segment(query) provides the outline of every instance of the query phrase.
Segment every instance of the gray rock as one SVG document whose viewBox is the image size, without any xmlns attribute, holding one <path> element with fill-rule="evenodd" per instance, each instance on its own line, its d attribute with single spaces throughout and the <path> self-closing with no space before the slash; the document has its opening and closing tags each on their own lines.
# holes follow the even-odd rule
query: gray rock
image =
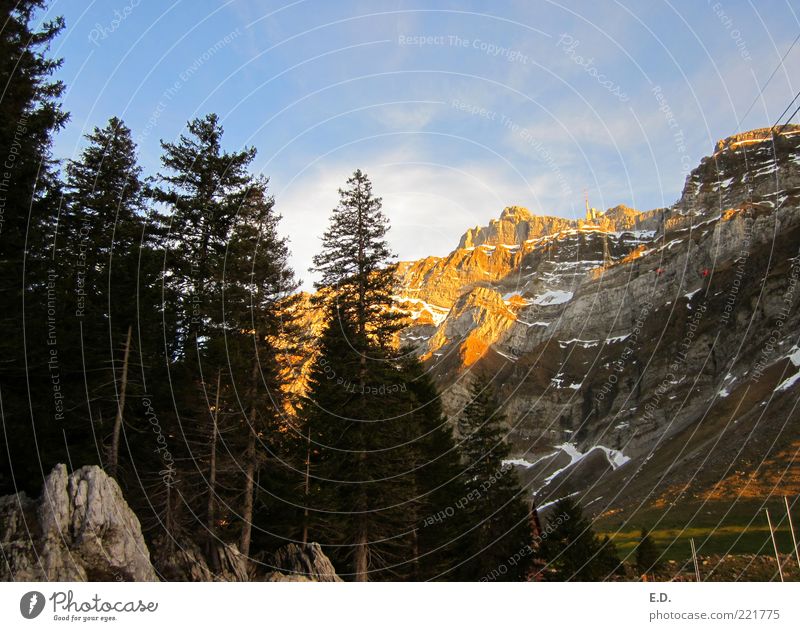
<svg viewBox="0 0 800 631">
<path fill-rule="evenodd" d="M 174 581 L 202 582 L 209 581 L 234 582 L 245 582 L 250 580 L 247 560 L 241 553 L 236 545 L 219 542 L 214 546 L 215 561 L 212 565 L 198 544 L 190 540 L 170 541 L 165 537 L 161 537 L 154 545 L 154 563 L 165 580 Z"/>
<path fill-rule="evenodd" d="M 154 581 L 158 578 L 151 564 L 149 553 L 143 538 L 139 521 L 124 499 L 117 483 L 97 466 L 85 466 L 67 476 L 66 466 L 60 463 L 45 479 L 39 500 L 32 500 L 23 493 L 0 498 L 0 542 L 3 560 L 0 564 L 0 581 L 82 581 L 93 580 Z"/>
<path fill-rule="evenodd" d="M 276 570 L 266 576 L 265 580 L 272 582 L 301 581 L 326 582 L 341 582 L 342 580 L 336 573 L 335 568 L 318 543 L 311 543 L 303 545 L 290 543 L 278 550 L 269 557 L 267 564 Z"/>
</svg>

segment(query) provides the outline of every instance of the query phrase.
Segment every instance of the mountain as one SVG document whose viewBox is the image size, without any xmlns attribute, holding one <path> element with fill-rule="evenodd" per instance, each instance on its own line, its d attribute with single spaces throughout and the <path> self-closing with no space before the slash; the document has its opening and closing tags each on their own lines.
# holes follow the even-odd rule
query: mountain
<svg viewBox="0 0 800 631">
<path fill-rule="evenodd" d="M 800 468 L 791 464 L 800 444 L 800 416 L 796 408 L 800 370 L 797 303 L 800 298 L 800 126 L 790 125 L 776 133 L 764 128 L 722 139 L 688 176 L 680 199 L 670 207 L 642 212 L 620 205 L 602 212 L 588 208 L 584 221 L 536 215 L 521 207 L 508 207 L 486 226 L 467 229 L 450 255 L 400 263 L 397 305 L 412 318 L 401 339 L 423 358 L 440 386 L 446 411 L 454 416 L 466 402 L 470 375 L 478 370 L 494 377 L 510 424 L 508 437 L 519 472 L 540 505 L 574 494 L 611 528 L 628 527 L 651 510 L 675 507 L 678 496 L 712 522 L 737 500 L 800 494 Z"/>
</svg>

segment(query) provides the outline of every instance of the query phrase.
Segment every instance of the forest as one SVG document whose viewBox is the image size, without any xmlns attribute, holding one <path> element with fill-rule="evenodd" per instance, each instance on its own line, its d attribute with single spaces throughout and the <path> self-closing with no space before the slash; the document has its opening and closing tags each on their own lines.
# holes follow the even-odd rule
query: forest
<svg viewBox="0 0 800 631">
<path fill-rule="evenodd" d="M 342 186 L 310 271 L 318 278 L 313 295 L 300 292 L 298 276 L 288 263 L 290 245 L 280 230 L 281 204 L 270 193 L 269 178 L 252 172 L 256 147 L 228 147 L 219 117 L 213 113 L 190 120 L 176 142 L 161 141 L 160 171 L 146 175 L 138 162 L 134 134 L 120 117 L 98 122 L 77 159 L 61 161 L 52 151 L 52 141 L 70 118 L 59 103 L 67 87 L 53 77 L 62 61 L 50 55 L 50 45 L 65 26 L 60 18 L 34 28 L 34 16 L 45 0 L 21 0 L 10 10 L 2 33 L 0 63 L 5 92 L 0 103 L 0 147 L 4 153 L 0 186 L 0 284 L 3 334 L 0 338 L 0 402 L 3 421 L 0 495 L 25 491 L 34 497 L 53 465 L 98 465 L 116 479 L 140 522 L 157 568 L 188 544 L 200 547 L 210 568 L 219 564 L 218 545 L 234 546 L 257 570 L 267 554 L 287 543 L 319 543 L 345 580 L 602 580 L 622 571 L 613 543 L 594 534 L 578 505 L 566 499 L 553 508 L 543 527 L 507 459 L 504 416 L 489 380 L 478 375 L 471 385 L 471 400 L 453 424 L 443 415 L 436 385 L 416 356 L 397 342 L 405 316 L 393 307 L 396 258 L 388 243 L 389 223 L 368 175 L 357 167 Z M 640 564 L 646 574 L 659 558 L 644 532 Z M 323 315 L 322 333 L 316 336 L 300 322 L 306 309 Z"/>
</svg>

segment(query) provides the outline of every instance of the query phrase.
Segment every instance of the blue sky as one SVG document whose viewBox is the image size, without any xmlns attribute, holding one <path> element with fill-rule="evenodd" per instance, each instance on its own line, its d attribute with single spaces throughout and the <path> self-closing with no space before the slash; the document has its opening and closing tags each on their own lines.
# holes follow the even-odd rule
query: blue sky
<svg viewBox="0 0 800 631">
<path fill-rule="evenodd" d="M 537 213 L 573 217 L 582 215 L 584 187 L 598 209 L 624 203 L 643 210 L 671 204 L 678 198 L 687 171 L 712 150 L 714 141 L 738 131 L 772 124 L 800 87 L 800 41 L 745 119 L 741 119 L 800 30 L 800 11 L 788 1 L 601 2 L 378 0 L 207 1 L 203 0 L 54 0 L 48 13 L 66 17 L 67 29 L 52 48 L 65 61 L 61 76 L 69 88 L 64 103 L 72 118 L 54 146 L 58 158 L 73 158 L 85 144 L 81 136 L 114 115 L 122 117 L 135 133 L 144 170 L 151 175 L 159 168 L 159 139 L 175 140 L 188 119 L 215 111 L 223 121 L 228 149 L 253 144 L 259 151 L 255 169 L 270 177 L 285 233 L 291 236 L 294 266 L 303 279 L 341 184 L 356 167 L 370 174 L 393 225 L 390 241 L 403 260 L 451 251 L 465 227 L 486 223 L 508 205 L 522 205 Z"/>
</svg>

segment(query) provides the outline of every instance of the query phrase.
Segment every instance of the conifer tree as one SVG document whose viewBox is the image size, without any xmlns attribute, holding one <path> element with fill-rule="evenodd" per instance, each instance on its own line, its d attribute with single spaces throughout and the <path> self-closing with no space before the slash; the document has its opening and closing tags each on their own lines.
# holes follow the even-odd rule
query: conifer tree
<svg viewBox="0 0 800 631">
<path fill-rule="evenodd" d="M 347 181 L 347 187 L 339 190 L 340 202 L 332 212 L 329 225 L 322 238 L 322 250 L 313 258 L 314 266 L 310 269 L 322 277 L 315 284 L 322 300 L 335 300 L 340 317 L 353 322 L 355 334 L 353 340 L 356 349 L 365 350 L 373 343 L 384 348 L 392 343 L 394 334 L 400 329 L 401 316 L 391 310 L 396 268 L 395 259 L 386 239 L 389 227 L 388 218 L 382 213 L 382 199 L 374 195 L 369 177 L 359 169 Z M 367 354 L 362 359 L 362 369 L 366 368 Z"/>
<path fill-rule="evenodd" d="M 208 355 L 216 345 L 224 344 L 224 322 L 222 304 L 222 287 L 226 252 L 237 212 L 243 203 L 251 176 L 246 170 L 256 152 L 250 148 L 237 152 L 225 152 L 222 147 L 223 130 L 216 115 L 211 114 L 188 122 L 187 131 L 174 143 L 162 142 L 162 168 L 148 194 L 160 206 L 156 218 L 160 225 L 164 273 L 164 318 L 171 330 L 165 335 L 172 400 L 163 419 L 165 434 L 171 436 L 170 454 L 176 463 L 182 463 L 174 484 L 159 489 L 160 522 L 167 525 L 169 548 L 181 531 L 192 531 L 196 526 L 196 515 L 205 513 L 210 426 L 213 421 L 209 392 L 214 388 L 211 382 L 225 365 L 223 357 L 209 363 Z M 226 387 L 232 387 L 230 371 Z"/>
<path fill-rule="evenodd" d="M 580 506 L 569 497 L 558 501 L 553 507 L 551 514 L 554 519 L 558 518 L 560 522 L 539 545 L 539 554 L 546 563 L 545 577 L 558 581 L 595 581 L 604 580 L 620 570 L 620 562 L 612 542 L 607 538 L 601 539 L 594 533 L 591 523 L 582 513 Z"/>
<path fill-rule="evenodd" d="M 162 161 L 168 172 L 159 177 L 160 185 L 153 190 L 153 198 L 164 206 L 162 221 L 165 227 L 166 271 L 165 286 L 171 289 L 175 301 L 166 310 L 174 314 L 175 328 L 171 375 L 177 401 L 173 425 L 183 466 L 176 505 L 168 504 L 175 530 L 197 529 L 199 520 L 207 530 L 207 541 L 235 542 L 245 556 L 250 556 L 259 475 L 285 428 L 287 367 L 291 349 L 293 300 L 289 296 L 297 287 L 289 264 L 287 241 L 278 235 L 278 220 L 266 179 L 252 177 L 247 170 L 255 155 L 254 148 L 232 153 L 222 150 L 223 131 L 215 114 L 188 123 L 189 132 L 176 143 L 162 143 L 165 152 Z M 209 481 L 213 468 L 214 484 Z"/>
<path fill-rule="evenodd" d="M 407 387 L 399 381 L 403 376 L 388 353 L 378 360 L 380 348 L 372 348 L 368 374 L 362 372 L 362 354 L 355 349 L 352 341 L 357 335 L 354 324 L 337 311 L 333 312 L 318 344 L 317 354 L 308 377 L 308 393 L 303 402 L 302 417 L 313 447 L 310 539 L 328 544 L 328 552 L 342 575 L 361 581 L 394 578 L 409 570 L 407 563 L 411 556 L 415 524 L 409 512 L 414 497 L 413 464 L 409 462 L 409 433 L 414 428 L 407 415 L 412 407 Z"/>
<path fill-rule="evenodd" d="M 289 252 L 286 239 L 279 236 L 277 226 L 280 217 L 274 210 L 274 201 L 267 193 L 267 180 L 255 178 L 249 185 L 231 232 L 222 281 L 222 299 L 225 353 L 230 371 L 237 377 L 239 399 L 243 416 L 243 434 L 246 439 L 240 461 L 244 470 L 244 494 L 241 512 L 242 529 L 239 544 L 241 553 L 249 555 L 256 493 L 255 480 L 268 455 L 278 448 L 274 440 L 286 432 L 289 422 L 287 418 L 287 387 L 290 374 L 289 357 L 295 353 L 291 341 L 297 333 L 293 318 L 295 298 L 289 296 L 298 288 L 288 261 Z"/>
<path fill-rule="evenodd" d="M 74 345 L 70 356 L 72 373 L 77 375 L 76 400 L 82 402 L 72 408 L 70 417 L 78 432 L 89 433 L 91 424 L 104 449 L 101 459 L 119 479 L 120 441 L 127 443 L 126 426 L 135 425 L 137 417 L 141 420 L 142 408 L 130 399 L 141 395 L 146 378 L 139 374 L 142 368 L 156 369 L 164 363 L 158 359 L 162 324 L 160 316 L 160 263 L 156 253 L 157 235 L 148 225 L 147 209 L 143 183 L 130 130 L 115 116 L 102 128 L 97 128 L 86 136 L 88 144 L 79 157 L 67 164 L 64 200 L 58 240 L 62 263 L 64 318 L 72 334 L 65 338 Z M 81 456 L 79 451 L 74 457 L 86 463 L 88 455 Z"/>
<path fill-rule="evenodd" d="M 229 237 L 238 211 L 244 203 L 251 177 L 247 170 L 255 156 L 255 149 L 249 148 L 236 152 L 225 152 L 221 146 L 223 130 L 216 113 L 188 122 L 188 134 L 181 135 L 177 143 L 162 142 L 162 163 L 166 172 L 159 175 L 159 185 L 152 190 L 152 197 L 167 209 L 162 218 L 166 231 L 166 255 L 167 283 L 176 295 L 176 303 L 173 307 L 178 335 L 175 356 L 192 361 L 221 321 L 220 304 L 222 269 Z"/>
<path fill-rule="evenodd" d="M 46 0 L 21 0 L 3 3 L 0 34 L 0 83 L 3 87 L 0 103 L 0 146 L 3 150 L 3 166 L 0 173 L 0 318 L 3 334 L 0 339 L 0 378 L 5 429 L 0 449 L 11 457 L 0 459 L 0 495 L 24 489 L 37 494 L 41 482 L 41 471 L 64 459 L 64 441 L 59 424 L 64 412 L 64 399 L 56 396 L 53 379 L 60 380 L 59 358 L 50 354 L 57 345 L 47 341 L 58 340 L 65 324 L 58 319 L 57 264 L 53 258 L 52 246 L 59 202 L 59 187 L 51 147 L 53 136 L 68 119 L 59 102 L 64 90 L 63 83 L 52 78 L 62 61 L 50 55 L 49 46 L 65 26 L 62 17 L 40 22 L 39 16 L 47 7 Z"/>
<path fill-rule="evenodd" d="M 635 552 L 635 565 L 639 576 L 643 576 L 654 575 L 662 569 L 663 565 L 662 555 L 661 551 L 655 543 L 647 529 L 642 528 Z"/>
<path fill-rule="evenodd" d="M 451 425 L 443 412 L 440 395 L 429 373 L 412 352 L 407 352 L 402 361 L 402 382 L 409 387 L 411 412 L 408 416 L 409 432 L 408 459 L 414 492 L 407 510 L 415 528 L 409 566 L 403 575 L 410 580 L 446 580 L 457 575 L 456 569 L 462 557 L 463 536 L 465 529 L 460 519 L 455 517 L 456 508 L 464 499 L 464 480 L 459 451 L 453 438 Z"/>
<path fill-rule="evenodd" d="M 487 380 L 479 377 L 471 385 L 469 401 L 458 418 L 458 429 L 461 440 L 462 461 L 465 469 L 464 504 L 465 522 L 469 524 L 470 531 L 466 536 L 468 556 L 460 572 L 465 580 L 477 580 L 504 565 L 507 570 L 501 576 L 503 580 L 515 580 L 525 577 L 525 564 L 509 565 L 508 561 L 527 550 L 530 540 L 527 509 L 519 483 L 512 468 L 503 464 L 510 451 L 505 441 L 504 417 L 500 411 L 492 386 Z"/>
<path fill-rule="evenodd" d="M 404 447 L 409 432 L 408 422 L 394 410 L 408 411 L 406 392 L 400 391 L 398 355 L 393 343 L 400 326 L 400 316 L 391 310 L 395 267 L 386 238 L 389 221 L 381 211 L 381 200 L 373 195 L 371 181 L 358 169 L 348 180 L 322 239 L 322 251 L 314 257 L 314 270 L 322 277 L 316 284 L 328 321 L 311 374 L 305 407 L 306 423 L 319 448 L 317 475 L 321 503 L 334 512 L 321 527 L 334 530 L 341 554 L 333 553 L 336 558 L 344 557 L 354 579 L 362 581 L 378 577 L 380 572 L 401 565 L 413 538 L 413 529 L 400 507 L 413 490 L 400 479 L 408 472 Z"/>
</svg>

